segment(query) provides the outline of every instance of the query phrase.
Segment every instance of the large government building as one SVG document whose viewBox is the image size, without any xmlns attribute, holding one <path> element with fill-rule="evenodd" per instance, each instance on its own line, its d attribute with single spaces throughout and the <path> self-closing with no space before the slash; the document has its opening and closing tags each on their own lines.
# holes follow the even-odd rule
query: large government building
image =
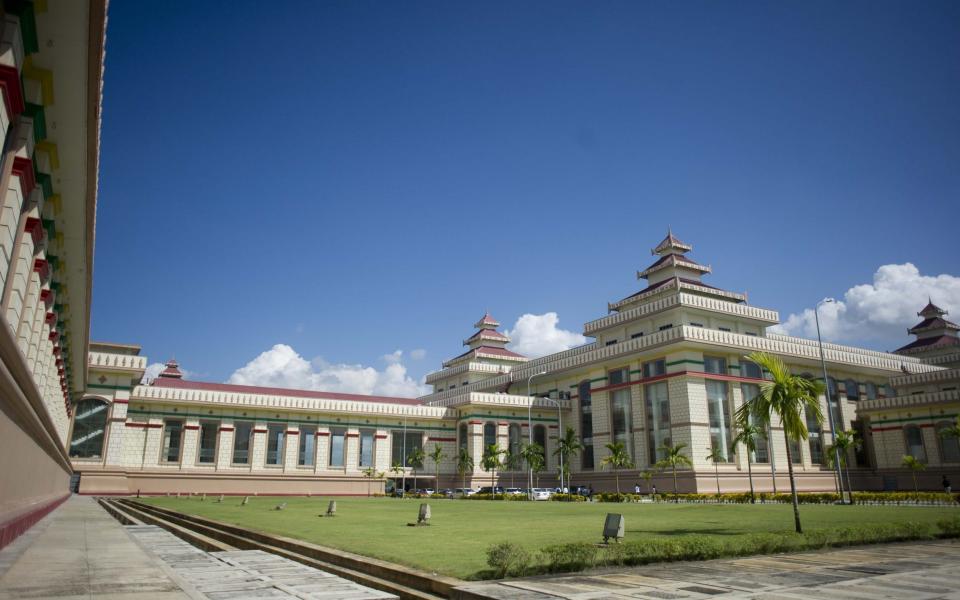
<svg viewBox="0 0 960 600">
<path fill-rule="evenodd" d="M 720 451 L 719 477 L 722 490 L 746 490 L 748 458 L 744 448 L 732 446 L 736 408 L 757 393 L 765 373 L 744 357 L 755 350 L 779 354 L 797 374 L 822 375 L 818 343 L 769 331 L 780 320 L 776 311 L 749 305 L 744 293 L 719 289 L 704 281 L 712 269 L 691 258 L 692 247 L 670 233 L 653 250 L 653 262 L 637 273 L 639 291 L 608 304 L 606 314 L 582 326 L 589 344 L 532 360 L 513 351 L 495 319 L 485 314 L 464 342 L 465 350 L 426 378 L 433 393 L 414 399 L 243 386 L 185 380 L 174 360 L 152 381 L 142 382 L 147 360 L 136 345 L 89 342 L 106 0 L 5 0 L 0 11 L 0 127 L 5 138 L 0 163 L 3 194 L 0 224 L 0 547 L 65 500 L 71 487 L 88 494 L 232 493 L 237 494 L 364 494 L 391 486 L 450 487 L 490 485 L 491 475 L 480 468 L 483 447 L 494 444 L 514 455 L 529 438 L 545 447 L 546 466 L 538 484 L 548 488 L 557 485 L 556 440 L 561 429 L 571 425 L 586 448 L 573 459 L 571 484 L 611 490 L 614 475 L 602 467 L 608 442 L 622 442 L 637 466 L 620 477 L 633 482 L 659 459 L 662 445 L 683 443 L 694 466 L 680 473 L 680 491 L 714 490 L 714 465 L 706 458 L 712 448 Z M 824 343 L 831 403 L 821 406 L 843 428 L 857 431 L 865 444 L 848 456 L 857 488 L 897 489 L 910 479 L 900 465 L 907 454 L 928 464 L 920 484 L 936 489 L 943 474 L 960 482 L 960 449 L 957 438 L 938 435 L 960 413 L 960 330 L 932 300 L 919 313 L 913 340 L 893 354 Z M 811 438 L 790 449 L 801 490 L 833 490 L 833 474 L 824 464 L 831 426 L 810 422 Z M 787 449 L 780 424 L 775 421 L 750 460 L 759 490 L 787 489 Z M 417 449 L 431 450 L 440 445 L 444 459 L 415 469 L 402 463 Z M 500 484 L 523 484 L 523 465 L 496 474 Z M 465 448 L 477 466 L 461 476 L 454 457 Z M 652 481 L 665 491 L 673 487 L 662 473 Z"/>
<path fill-rule="evenodd" d="M 137 346 L 90 344 L 86 391 L 76 404 L 69 449 L 81 492 L 102 494 L 159 493 L 363 494 L 384 489 L 384 484 L 413 486 L 413 469 L 405 460 L 417 447 L 429 452 L 439 445 L 445 458 L 436 466 L 428 458 L 416 472 L 419 487 L 490 486 L 492 476 L 480 467 L 484 447 L 494 444 L 513 454 L 530 438 L 546 448 L 547 467 L 540 477 L 541 486 L 557 486 L 556 438 L 561 425 L 573 427 L 585 448 L 571 464 L 572 484 L 611 490 L 614 474 L 600 467 L 609 441 L 623 442 L 637 467 L 621 476 L 633 481 L 661 457 L 661 445 L 684 443 L 694 466 L 680 475 L 682 491 L 715 490 L 714 467 L 706 455 L 718 447 L 725 458 L 719 469 L 721 489 L 730 491 L 748 488 L 746 450 L 732 447 L 734 411 L 757 392 L 764 373 L 744 356 L 756 350 L 779 354 L 798 373 L 822 380 L 818 342 L 767 332 L 780 321 L 776 311 L 749 305 L 745 294 L 716 288 L 702 280 L 712 269 L 690 258 L 691 247 L 670 233 L 653 250 L 653 263 L 637 273 L 643 289 L 607 305 L 607 315 L 585 324 L 582 331 L 594 342 L 532 361 L 508 348 L 509 339 L 487 313 L 463 343 L 466 349 L 426 378 L 434 392 L 417 400 L 186 381 L 174 361 L 153 381 L 140 384 L 146 363 Z M 937 436 L 937 429 L 950 425 L 960 411 L 958 330 L 932 302 L 919 313 L 924 320 L 910 331 L 918 338 L 893 354 L 824 343 L 831 403 L 822 405 L 844 429 L 854 429 L 866 443 L 848 457 L 856 487 L 894 490 L 910 479 L 900 466 L 904 454 L 913 454 L 931 467 L 921 478 L 924 487 L 935 488 L 944 472 L 960 480 L 960 450 L 957 439 Z M 833 441 L 828 419 L 821 425 L 809 420 L 810 440 L 792 444 L 791 453 L 801 490 L 834 490 L 833 472 L 825 466 L 825 448 Z M 786 441 L 776 421 L 751 460 L 755 481 L 761 490 L 788 490 Z M 477 466 L 463 477 L 457 472 L 455 457 L 465 447 Z M 523 466 L 497 474 L 498 484 L 524 484 Z M 662 490 L 672 489 L 672 480 L 663 475 L 652 480 Z"/>
</svg>

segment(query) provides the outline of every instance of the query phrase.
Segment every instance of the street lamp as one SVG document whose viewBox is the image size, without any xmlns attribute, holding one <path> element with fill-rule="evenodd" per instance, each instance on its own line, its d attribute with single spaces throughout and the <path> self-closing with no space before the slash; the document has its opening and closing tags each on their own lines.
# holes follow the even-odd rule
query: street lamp
<svg viewBox="0 0 960 600">
<path fill-rule="evenodd" d="M 558 418 L 557 453 L 559 457 L 560 481 L 560 485 L 561 493 L 563 493 L 564 487 L 563 453 L 560 449 L 560 440 L 563 433 L 562 420 L 561 405 L 559 401 L 548 397 L 543 397 L 542 399 L 553 403 L 557 406 Z"/>
<path fill-rule="evenodd" d="M 532 395 L 531 386 L 532 380 L 536 377 L 547 374 L 546 373 L 545 369 L 528 377 L 528 383 L 527 390 L 529 399 L 528 410 L 528 446 L 533 444 L 532 429 L 532 407 L 535 400 Z M 533 471 L 528 461 L 528 492 L 532 500 L 533 476 Z"/>
<path fill-rule="evenodd" d="M 845 503 L 843 497 L 843 492 L 842 475 L 840 470 L 839 451 L 835 443 L 836 437 L 836 425 L 833 418 L 831 393 L 825 360 L 818 315 L 820 306 L 823 304 L 836 302 L 833 298 L 824 298 L 815 306 L 815 319 L 820 357 L 823 374 L 828 413 L 828 422 L 830 427 L 834 450 L 834 465 L 838 492 L 842 504 Z"/>
</svg>

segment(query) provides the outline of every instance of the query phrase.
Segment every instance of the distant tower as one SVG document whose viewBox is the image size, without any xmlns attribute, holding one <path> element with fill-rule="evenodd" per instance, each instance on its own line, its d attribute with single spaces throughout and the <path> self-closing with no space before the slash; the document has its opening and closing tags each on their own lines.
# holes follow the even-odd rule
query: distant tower
<svg viewBox="0 0 960 600">
<path fill-rule="evenodd" d="M 916 336 L 916 340 L 896 350 L 895 353 L 920 358 L 927 362 L 947 367 L 960 367 L 960 338 L 958 334 L 960 326 L 944 318 L 948 313 L 934 304 L 929 298 L 928 303 L 917 315 L 923 318 L 921 322 L 909 329 L 908 333 Z"/>
<path fill-rule="evenodd" d="M 165 365 L 165 369 L 157 376 L 160 378 L 182 379 L 183 375 L 179 368 L 178 362 L 174 359 L 170 359 Z"/>
<path fill-rule="evenodd" d="M 637 273 L 637 279 L 646 279 L 651 286 L 666 280 L 676 278 L 691 283 L 699 283 L 702 275 L 710 273 L 711 267 L 702 265 L 684 255 L 692 250 L 692 246 L 681 241 L 673 235 L 672 231 L 668 229 L 668 234 L 650 253 L 661 257 L 644 270 Z"/>
</svg>

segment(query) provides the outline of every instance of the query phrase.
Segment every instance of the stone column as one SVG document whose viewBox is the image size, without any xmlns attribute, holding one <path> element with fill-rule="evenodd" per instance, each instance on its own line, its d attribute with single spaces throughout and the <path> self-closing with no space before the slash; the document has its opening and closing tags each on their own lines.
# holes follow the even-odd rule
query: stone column
<svg viewBox="0 0 960 600">
<path fill-rule="evenodd" d="M 298 467 L 300 442 L 301 433 L 298 425 L 292 425 L 288 423 L 286 429 L 284 436 L 284 457 L 282 461 L 284 472 L 294 472 Z"/>
<path fill-rule="evenodd" d="M 319 473 L 329 469 L 330 451 L 330 431 L 328 427 L 319 427 L 317 433 L 316 443 L 317 448 L 316 461 L 316 468 Z"/>
<path fill-rule="evenodd" d="M 250 455 L 250 471 L 261 470 L 265 469 L 266 447 L 267 426 L 266 422 L 258 420 L 254 422 Z"/>
<path fill-rule="evenodd" d="M 184 436 L 182 447 L 181 460 L 181 467 L 186 469 L 194 467 L 196 463 L 199 445 L 200 424 L 198 418 L 188 418 L 185 422 L 183 434 Z"/>
<path fill-rule="evenodd" d="M 359 429 L 355 428 L 348 428 L 345 435 L 344 444 L 344 467 L 346 472 L 356 472 L 360 470 L 359 463 Z"/>
</svg>

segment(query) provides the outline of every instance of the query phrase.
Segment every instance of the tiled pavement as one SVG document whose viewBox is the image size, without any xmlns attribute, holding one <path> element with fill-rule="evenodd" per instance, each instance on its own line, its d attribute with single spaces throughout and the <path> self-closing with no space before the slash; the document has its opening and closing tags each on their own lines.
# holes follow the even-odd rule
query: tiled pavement
<svg viewBox="0 0 960 600">
<path fill-rule="evenodd" d="M 253 598 L 346 599 L 355 600 L 395 598 L 389 594 L 367 588 L 324 572 L 261 551 L 242 551 L 207 553 L 190 545 L 162 529 L 151 526 L 122 526 L 91 498 L 74 496 L 0 552 L 0 600 L 41 599 L 63 598 L 73 600 L 97 598 L 107 600 L 234 600 Z"/>
<path fill-rule="evenodd" d="M 469 598 L 532 600 L 564 599 L 577 600 L 611 599 L 616 600 L 632 599 L 695 600 L 720 597 L 765 600 L 794 600 L 814 598 L 829 600 L 915 599 L 920 600 L 946 599 L 960 600 L 957 573 L 960 568 L 960 543 L 949 541 L 879 545 L 819 552 L 644 566 L 583 574 L 522 579 L 470 584 L 461 588 Z"/>
<path fill-rule="evenodd" d="M 269 553 L 257 550 L 244 550 L 224 552 L 204 552 L 156 526 L 131 526 L 126 528 L 136 540 L 171 568 L 179 579 L 210 600 L 233 600 L 241 598 L 315 598 L 353 600 L 375 600 L 396 598 L 391 594 L 371 589 L 333 575 Z"/>
</svg>

